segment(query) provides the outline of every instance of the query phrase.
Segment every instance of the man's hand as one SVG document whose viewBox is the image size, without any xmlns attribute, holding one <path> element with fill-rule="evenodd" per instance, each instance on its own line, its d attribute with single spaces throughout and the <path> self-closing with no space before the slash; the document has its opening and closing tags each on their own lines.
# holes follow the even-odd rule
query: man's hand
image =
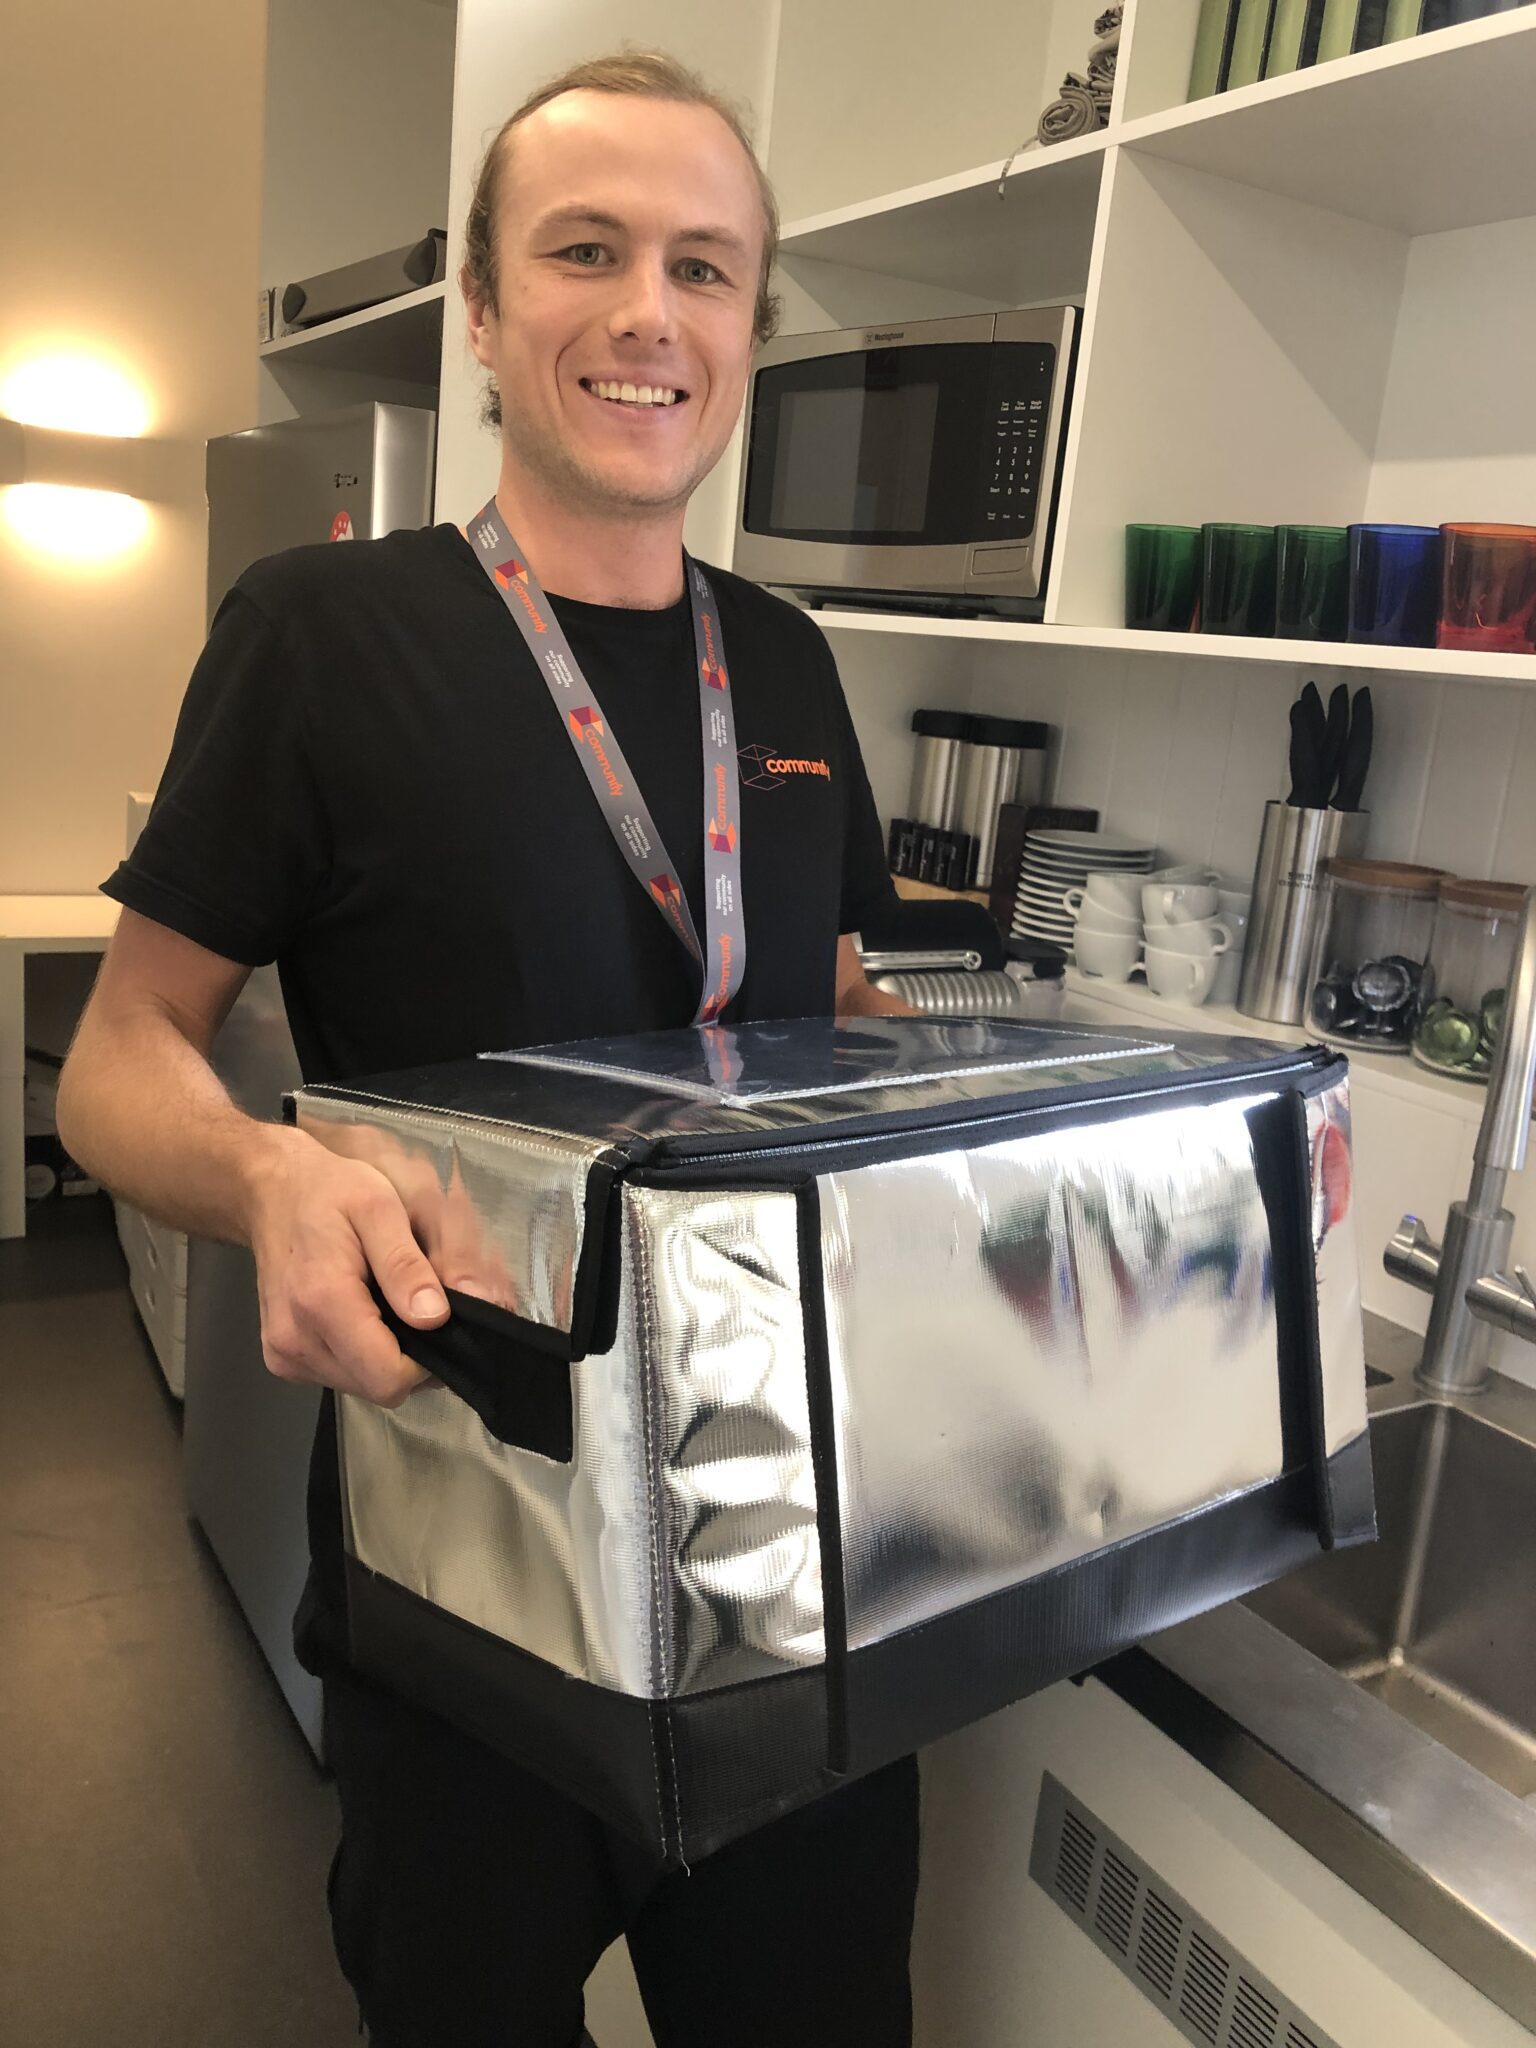
<svg viewBox="0 0 1536 2048">
<path fill-rule="evenodd" d="M 396 1409 L 430 1377 L 405 1357 L 382 1321 L 368 1288 L 370 1269 L 397 1315 L 421 1330 L 441 1326 L 450 1311 L 440 1280 L 416 1241 L 402 1198 L 385 1174 L 362 1161 L 341 1157 L 297 1133 L 270 1158 L 254 1187 L 250 1210 L 250 1244 L 256 1260 L 264 1359 L 269 1370 L 281 1380 L 320 1384 Z"/>
</svg>

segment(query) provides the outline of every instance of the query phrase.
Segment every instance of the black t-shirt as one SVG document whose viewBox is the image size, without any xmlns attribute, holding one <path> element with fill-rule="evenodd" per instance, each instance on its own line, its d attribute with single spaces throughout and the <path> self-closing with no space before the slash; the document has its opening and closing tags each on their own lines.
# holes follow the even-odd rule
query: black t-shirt
<svg viewBox="0 0 1536 2048">
<path fill-rule="evenodd" d="M 699 971 L 641 888 L 613 841 L 532 656 L 464 536 L 448 524 L 370 542 L 298 548 L 253 564 L 222 603 L 192 675 L 151 814 L 132 854 L 102 887 L 121 903 L 237 963 L 276 963 L 301 1071 L 307 1081 L 349 1079 L 521 1045 L 688 1025 L 697 1004 Z M 890 886 L 875 809 L 828 645 L 809 618 L 744 579 L 705 564 L 717 601 L 741 755 L 741 840 L 748 969 L 725 1021 L 826 1014 L 833 1008 L 836 941 L 889 901 Z M 553 608 L 645 795 L 703 934 L 703 760 L 687 593 L 665 611 L 602 607 L 550 594 Z M 315 1570 L 301 1619 L 301 1655 L 315 1669 L 340 1654 L 340 1530 L 332 1401 L 325 1399 L 312 1470 L 309 1525 Z"/>
</svg>

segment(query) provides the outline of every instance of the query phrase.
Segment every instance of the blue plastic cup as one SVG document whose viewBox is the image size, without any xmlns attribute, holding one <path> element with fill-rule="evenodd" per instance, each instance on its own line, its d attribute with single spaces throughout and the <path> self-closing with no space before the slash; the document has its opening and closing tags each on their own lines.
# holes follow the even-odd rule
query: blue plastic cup
<svg viewBox="0 0 1536 2048">
<path fill-rule="evenodd" d="M 1434 646 L 1440 585 L 1441 545 L 1439 528 L 1380 524 L 1356 524 L 1349 527 L 1349 599 L 1347 638 L 1350 643 L 1425 647 Z"/>
</svg>

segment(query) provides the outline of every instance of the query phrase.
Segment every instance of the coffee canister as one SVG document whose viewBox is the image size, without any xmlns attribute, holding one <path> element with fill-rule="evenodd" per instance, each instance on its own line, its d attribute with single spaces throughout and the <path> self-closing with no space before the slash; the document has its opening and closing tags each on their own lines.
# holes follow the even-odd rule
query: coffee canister
<svg viewBox="0 0 1536 2048">
<path fill-rule="evenodd" d="M 1249 932 L 1236 1006 L 1242 1014 L 1267 1021 L 1296 1024 L 1305 1020 L 1312 960 L 1326 906 L 1327 863 L 1337 856 L 1355 857 L 1363 853 L 1369 813 L 1321 807 L 1300 807 L 1277 800 L 1266 804 L 1254 874 Z"/>
<path fill-rule="evenodd" d="M 1038 803 L 1043 795 L 1045 753 L 1050 729 L 1044 723 L 978 715 L 972 717 L 965 745 L 958 806 L 958 846 L 954 887 L 990 887 L 1000 808 L 1008 802 Z"/>
<path fill-rule="evenodd" d="M 972 722 L 968 714 L 922 707 L 912 714 L 911 728 L 916 737 L 911 788 L 906 816 L 892 820 L 889 853 L 893 873 L 928 881 L 949 881 L 953 858 L 953 835 L 958 821 L 962 753 Z"/>
</svg>

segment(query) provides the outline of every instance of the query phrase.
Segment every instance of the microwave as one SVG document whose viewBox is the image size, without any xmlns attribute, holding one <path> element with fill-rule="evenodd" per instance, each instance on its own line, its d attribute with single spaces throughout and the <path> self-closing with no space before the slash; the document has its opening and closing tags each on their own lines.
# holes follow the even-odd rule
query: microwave
<svg viewBox="0 0 1536 2048">
<path fill-rule="evenodd" d="M 1077 306 L 1064 304 L 1015 311 L 783 337 L 760 350 L 752 371 L 733 568 L 754 581 L 787 589 L 804 601 L 1039 618 L 1046 588 L 1080 318 Z"/>
</svg>

